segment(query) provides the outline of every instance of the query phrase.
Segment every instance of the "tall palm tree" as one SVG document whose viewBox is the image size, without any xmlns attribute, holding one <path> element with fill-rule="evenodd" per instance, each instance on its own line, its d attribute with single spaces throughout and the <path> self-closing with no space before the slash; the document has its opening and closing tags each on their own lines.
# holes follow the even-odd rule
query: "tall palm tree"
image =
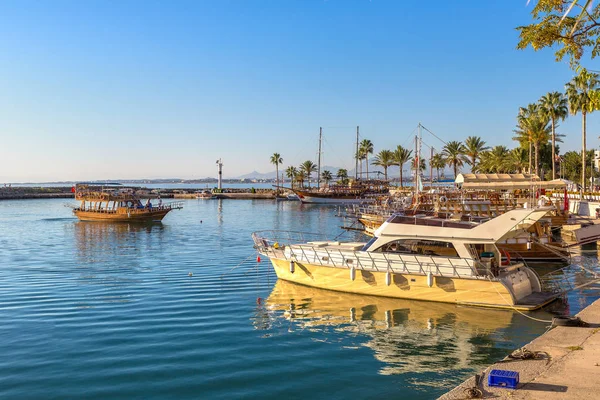
<svg viewBox="0 0 600 400">
<path fill-rule="evenodd" d="M 469 162 L 471 166 L 471 172 L 474 172 L 476 168 L 476 163 L 481 153 L 489 149 L 485 142 L 480 137 L 474 136 L 469 136 L 465 141 L 465 155 L 469 157 L 470 161 Z"/>
<path fill-rule="evenodd" d="M 328 187 L 329 182 L 333 179 L 332 173 L 328 170 L 324 170 L 321 174 L 321 180 L 323 180 Z"/>
<path fill-rule="evenodd" d="M 279 193 L 279 177 L 278 170 L 279 164 L 283 164 L 283 159 L 279 153 L 275 153 L 270 157 L 270 162 L 276 166 L 276 184 L 277 186 L 276 191 L 276 195 L 280 194 Z"/>
<path fill-rule="evenodd" d="M 341 184 L 345 185 L 346 184 L 348 183 L 348 172 L 346 169 L 340 168 L 342 169 L 339 169 L 336 175 L 340 180 Z"/>
<path fill-rule="evenodd" d="M 442 152 L 447 165 L 453 167 L 454 175 L 455 180 L 458 172 L 458 168 L 463 166 L 465 162 L 469 162 L 465 154 L 465 150 L 464 146 L 462 142 L 456 141 L 451 141 L 446 144 L 443 149 Z"/>
<path fill-rule="evenodd" d="M 556 133 L 555 133 L 557 121 L 565 119 L 568 115 L 567 100 L 563 94 L 559 92 L 549 92 L 540 99 L 540 110 L 544 116 L 551 119 L 552 133 L 552 179 L 556 179 L 555 162 L 556 157 L 555 152 Z"/>
<path fill-rule="evenodd" d="M 516 136 L 512 139 L 519 141 L 523 145 L 528 141 L 534 148 L 535 162 L 534 169 L 534 173 L 539 176 L 539 150 L 541 145 L 548 142 L 551 138 L 551 128 L 549 118 L 540 112 L 526 116 L 522 116 L 518 120 L 518 124 L 515 130 Z"/>
<path fill-rule="evenodd" d="M 519 173 L 523 173 L 527 166 L 528 160 L 527 162 L 528 155 L 526 149 L 519 147 L 511 150 L 506 158 L 506 169 L 508 172 Z"/>
<path fill-rule="evenodd" d="M 295 176 L 295 180 L 299 183 L 301 188 L 305 187 L 304 186 L 304 181 L 306 178 L 305 172 L 301 169 L 299 170 L 298 170 Z"/>
<path fill-rule="evenodd" d="M 375 157 L 374 162 L 373 160 L 372 165 L 381 166 L 384 170 L 384 179 L 387 180 L 388 178 L 387 169 L 394 164 L 394 153 L 389 150 L 381 150 Z"/>
<path fill-rule="evenodd" d="M 437 175 L 437 179 L 439 182 L 440 178 L 440 169 L 444 168 L 446 164 L 442 154 L 436 152 L 430 160 L 430 164 L 432 168 L 436 169 Z"/>
<path fill-rule="evenodd" d="M 291 181 L 292 188 L 294 187 L 294 183 L 296 176 L 298 172 L 295 166 L 289 166 L 286 170 L 286 175 Z"/>
<path fill-rule="evenodd" d="M 586 69 L 582 69 L 579 74 L 574 77 L 570 82 L 566 84 L 566 93 L 568 100 L 570 114 L 575 115 L 581 111 L 582 117 L 582 149 L 581 158 L 582 162 L 581 181 L 582 190 L 585 190 L 585 172 L 586 140 L 586 115 L 595 110 L 595 105 L 594 96 L 600 82 L 598 74 L 588 72 Z"/>
<path fill-rule="evenodd" d="M 374 150 L 374 148 L 373 144 L 370 140 L 366 139 L 363 139 L 360 144 L 359 147 L 359 152 L 361 155 L 366 161 L 365 166 L 366 164 L 366 179 L 368 179 L 368 164 L 369 154 L 373 154 Z"/>
<path fill-rule="evenodd" d="M 317 170 L 317 166 L 311 161 L 307 160 L 300 165 L 300 169 L 304 172 L 305 176 L 308 181 L 308 186 L 310 189 L 310 180 L 311 174 Z"/>
<path fill-rule="evenodd" d="M 399 166 L 400 170 L 400 184 L 403 188 L 403 165 L 410 160 L 412 154 L 412 150 L 408 150 L 400 145 L 398 145 L 394 152 L 394 163 Z"/>
<path fill-rule="evenodd" d="M 481 173 L 502 173 L 507 171 L 506 157 L 508 156 L 509 152 L 508 148 L 504 146 L 494 146 L 491 150 L 481 153 L 481 156 L 479 164 L 476 167 L 475 171 Z"/>
<path fill-rule="evenodd" d="M 533 143 L 532 138 L 532 134 L 527 130 L 526 121 L 532 118 L 537 117 L 540 113 L 540 108 L 539 104 L 535 103 L 531 103 L 526 107 L 520 107 L 519 112 L 517 116 L 517 129 L 514 131 L 518 134 L 518 138 L 513 137 L 513 140 L 518 140 L 521 146 L 528 146 L 529 152 L 529 165 L 528 172 L 531 173 L 533 164 L 532 159 L 533 152 L 532 149 Z"/>
</svg>

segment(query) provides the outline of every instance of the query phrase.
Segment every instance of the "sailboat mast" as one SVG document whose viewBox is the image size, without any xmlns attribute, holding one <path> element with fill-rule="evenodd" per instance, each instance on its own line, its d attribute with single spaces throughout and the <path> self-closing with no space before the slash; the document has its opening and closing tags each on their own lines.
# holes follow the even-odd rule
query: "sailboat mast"
<svg viewBox="0 0 600 400">
<path fill-rule="evenodd" d="M 321 159 L 321 154 L 322 134 L 322 127 L 320 127 L 319 142 L 318 158 L 317 179 L 317 188 L 320 189 L 320 179 Z"/>
<path fill-rule="evenodd" d="M 355 181 L 358 180 L 358 166 L 359 158 L 358 160 L 359 140 L 359 126 L 357 126 L 356 133 L 356 145 L 355 162 L 356 160 L 355 167 Z"/>
<path fill-rule="evenodd" d="M 418 172 L 417 167 L 419 162 L 418 157 L 418 135 L 415 135 L 415 146 L 414 167 L 414 183 L 415 195 L 415 199 L 414 203 L 416 204 L 417 202 L 419 190 L 418 183 Z M 419 127 L 420 129 L 420 124 Z"/>
<path fill-rule="evenodd" d="M 431 147 L 430 158 L 429 163 L 430 161 L 430 189 L 433 189 L 433 169 L 432 162 L 434 154 L 434 149 L 435 148 Z"/>
</svg>

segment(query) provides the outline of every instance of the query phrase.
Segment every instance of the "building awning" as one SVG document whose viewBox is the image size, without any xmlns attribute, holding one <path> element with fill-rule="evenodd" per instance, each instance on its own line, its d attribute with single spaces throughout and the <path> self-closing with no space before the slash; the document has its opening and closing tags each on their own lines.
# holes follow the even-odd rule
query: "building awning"
<svg viewBox="0 0 600 400">
<path fill-rule="evenodd" d="M 519 189 L 523 190 L 534 189 L 563 189 L 566 187 L 566 183 L 560 179 L 556 179 L 551 181 L 485 181 L 479 182 L 473 181 L 462 183 L 461 186 L 464 189 L 479 189 L 514 190 Z"/>
</svg>

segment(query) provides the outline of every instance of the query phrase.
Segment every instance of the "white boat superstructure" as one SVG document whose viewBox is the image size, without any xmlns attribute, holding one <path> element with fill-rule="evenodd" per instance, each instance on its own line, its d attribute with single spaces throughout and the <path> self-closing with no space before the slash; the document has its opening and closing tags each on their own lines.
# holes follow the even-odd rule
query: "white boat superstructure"
<svg viewBox="0 0 600 400">
<path fill-rule="evenodd" d="M 557 298 L 556 292 L 543 287 L 541 280 L 535 272 L 521 263 L 503 261 L 501 252 L 495 244 L 519 234 L 544 216 L 551 208 L 513 210 L 484 223 L 475 223 L 433 218 L 434 217 L 393 215 L 375 232 L 375 236 L 367 243 L 312 240 L 305 242 L 289 236 L 287 242 L 281 235 L 269 238 L 262 232 L 252 235 L 259 251 L 270 258 L 279 278 L 311 286 L 347 292 L 505 308 L 536 309 Z"/>
</svg>

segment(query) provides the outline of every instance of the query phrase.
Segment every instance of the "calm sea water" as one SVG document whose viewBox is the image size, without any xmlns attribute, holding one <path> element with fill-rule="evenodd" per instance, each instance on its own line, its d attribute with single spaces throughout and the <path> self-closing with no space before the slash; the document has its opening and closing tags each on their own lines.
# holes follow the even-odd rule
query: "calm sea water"
<svg viewBox="0 0 600 400">
<path fill-rule="evenodd" d="M 145 226 L 78 222 L 60 200 L 0 201 L 0 398 L 11 399 L 101 399 L 228 398 L 294 399 L 403 398 L 430 399 L 440 395 L 469 376 L 545 331 L 547 326 L 512 312 L 342 294 L 278 282 L 267 262 L 256 263 L 250 232 L 263 229 L 318 231 L 335 236 L 341 223 L 334 208 L 301 205 L 297 202 L 189 200 L 183 210 L 171 212 L 162 224 Z M 600 296 L 598 286 L 570 293 L 567 304 L 555 303 L 552 309 L 531 314 L 537 318 L 550 319 L 550 312 L 576 312 Z"/>
</svg>

